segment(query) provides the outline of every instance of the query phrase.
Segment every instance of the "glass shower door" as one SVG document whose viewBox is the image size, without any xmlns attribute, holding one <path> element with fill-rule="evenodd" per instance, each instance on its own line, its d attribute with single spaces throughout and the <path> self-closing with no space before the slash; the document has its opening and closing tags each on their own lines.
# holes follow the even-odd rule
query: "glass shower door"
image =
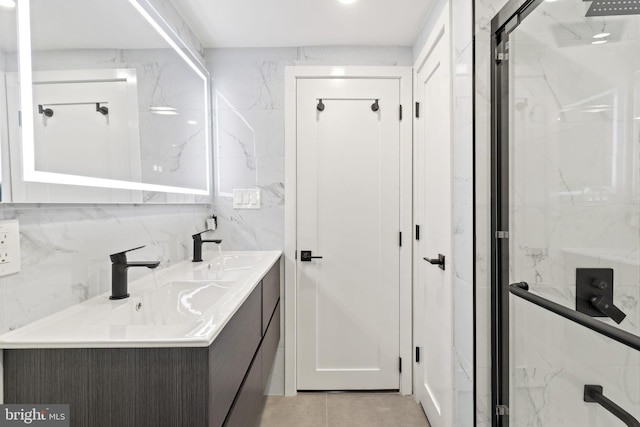
<svg viewBox="0 0 640 427">
<path fill-rule="evenodd" d="M 535 1 L 507 26 L 497 50 L 501 52 L 501 104 L 497 107 L 501 118 L 502 174 L 498 189 L 503 207 L 502 224 L 503 250 L 497 254 L 497 268 L 502 270 L 503 313 L 507 325 L 502 331 L 502 342 L 508 354 L 502 362 L 508 391 L 494 425 L 527 426 L 594 426 L 611 427 L 625 425 L 618 417 L 588 396 L 595 389 L 587 387 L 585 400 L 585 386 L 594 386 L 630 416 L 640 419 L 640 352 L 515 295 L 503 296 L 510 284 L 525 282 L 529 293 L 583 314 L 632 334 L 639 335 L 640 204 L 640 15 L 614 14 L 613 7 L 580 0 Z"/>
</svg>

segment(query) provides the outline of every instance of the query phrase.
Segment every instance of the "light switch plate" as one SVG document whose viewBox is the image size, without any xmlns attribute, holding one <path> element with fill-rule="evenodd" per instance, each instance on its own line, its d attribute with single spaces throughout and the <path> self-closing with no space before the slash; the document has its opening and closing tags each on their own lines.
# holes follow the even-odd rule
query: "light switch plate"
<svg viewBox="0 0 640 427">
<path fill-rule="evenodd" d="M 233 209 L 260 209 L 261 205 L 261 196 L 260 189 L 233 189 Z"/>
<path fill-rule="evenodd" d="M 6 221 L 0 221 L 0 276 L 5 276 L 17 273 L 20 271 L 20 261 L 21 257 L 20 250 L 20 242 L 19 225 L 18 220 L 10 220 Z"/>
</svg>

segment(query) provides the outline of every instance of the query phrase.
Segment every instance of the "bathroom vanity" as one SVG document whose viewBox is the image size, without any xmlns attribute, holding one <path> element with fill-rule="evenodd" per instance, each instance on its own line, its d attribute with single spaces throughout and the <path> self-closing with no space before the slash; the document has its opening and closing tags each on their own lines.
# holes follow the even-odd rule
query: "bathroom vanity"
<svg viewBox="0 0 640 427">
<path fill-rule="evenodd" d="M 105 294 L 0 337 L 4 360 L 4 403 L 71 404 L 71 426 L 86 427 L 143 426 L 250 426 L 258 424 L 263 406 L 264 392 L 280 338 L 280 252 L 225 252 L 209 261 L 201 263 L 184 262 L 158 272 L 157 284 L 149 277 L 130 284 L 131 298 L 113 302 Z"/>
</svg>

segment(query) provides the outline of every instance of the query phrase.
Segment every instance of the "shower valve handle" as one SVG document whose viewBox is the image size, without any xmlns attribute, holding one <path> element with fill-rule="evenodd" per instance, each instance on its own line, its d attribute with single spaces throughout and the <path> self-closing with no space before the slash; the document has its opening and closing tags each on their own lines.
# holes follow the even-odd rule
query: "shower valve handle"
<svg viewBox="0 0 640 427">
<path fill-rule="evenodd" d="M 613 304 L 613 302 L 608 298 L 604 296 L 597 296 L 591 298 L 591 304 L 598 310 L 605 315 L 609 317 L 613 320 L 619 325 L 625 318 L 626 314 Z"/>
</svg>

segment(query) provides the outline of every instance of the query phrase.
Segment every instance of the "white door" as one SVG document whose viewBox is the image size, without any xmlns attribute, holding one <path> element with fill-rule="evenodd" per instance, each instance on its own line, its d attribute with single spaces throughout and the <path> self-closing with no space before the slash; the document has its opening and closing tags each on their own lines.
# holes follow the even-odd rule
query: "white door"
<svg viewBox="0 0 640 427">
<path fill-rule="evenodd" d="M 400 199 L 399 163 L 400 131 L 399 107 L 400 103 L 400 84 L 398 79 L 300 79 L 297 88 L 297 378 L 297 390 L 332 390 L 399 389 L 399 263 Z M 301 259 L 303 249 L 321 257 L 306 261 Z"/>
<path fill-rule="evenodd" d="M 415 393 L 426 413 L 432 427 L 447 427 L 452 425 L 453 368 L 452 335 L 452 309 L 451 220 L 451 94 L 448 26 L 444 30 L 428 49 L 426 59 L 416 69 L 414 88 L 416 101 L 420 103 L 420 113 L 414 124 L 415 134 L 414 148 L 415 192 L 414 219 L 420 228 L 419 239 L 415 241 L 414 260 L 414 343 L 420 350 L 420 362 L 415 364 Z M 444 271 L 439 264 L 439 255 L 444 255 Z"/>
</svg>

